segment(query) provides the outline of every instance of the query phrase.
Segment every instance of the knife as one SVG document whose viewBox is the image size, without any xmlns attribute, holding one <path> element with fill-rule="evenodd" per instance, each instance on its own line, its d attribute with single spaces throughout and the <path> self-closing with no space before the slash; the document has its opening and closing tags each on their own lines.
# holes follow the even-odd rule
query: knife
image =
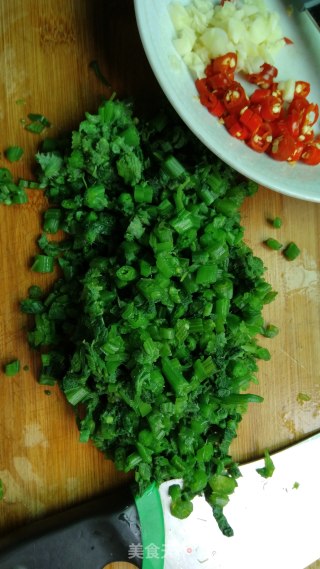
<svg viewBox="0 0 320 569">
<path fill-rule="evenodd" d="M 271 478 L 264 479 L 255 471 L 264 465 L 263 459 L 243 465 L 237 487 L 224 511 L 234 531 L 234 537 L 226 537 L 222 535 L 212 514 L 211 508 L 202 496 L 193 499 L 194 510 L 186 520 L 178 520 L 171 515 L 168 488 L 173 481 L 162 483 L 159 489 L 153 484 L 141 497 L 135 496 L 129 487 L 122 487 L 117 490 L 24 527 L 2 539 L 0 543 L 0 569 L 82 569 L 102 569 L 109 563 L 117 561 L 128 561 L 140 569 L 232 569 L 236 567 L 250 569 L 262 569 L 284 567 L 292 569 L 303 569 L 320 557 L 319 523 L 320 499 L 319 471 L 320 467 L 320 433 L 272 455 L 275 470 Z"/>
<path fill-rule="evenodd" d="M 305 1 L 301 0 L 294 0 L 294 7 L 300 12 L 304 12 L 318 30 L 320 32 L 320 4 L 319 0 L 309 0 Z"/>
</svg>

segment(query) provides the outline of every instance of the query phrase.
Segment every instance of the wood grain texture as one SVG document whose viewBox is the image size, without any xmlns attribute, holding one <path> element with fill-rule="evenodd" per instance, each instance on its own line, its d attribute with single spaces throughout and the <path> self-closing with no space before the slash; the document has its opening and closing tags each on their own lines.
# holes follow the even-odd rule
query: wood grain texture
<svg viewBox="0 0 320 569">
<path fill-rule="evenodd" d="M 95 112 L 102 98 L 115 91 L 119 97 L 135 97 L 137 112 L 158 106 L 163 97 L 141 47 L 131 0 L 0 0 L 0 152 L 9 144 L 19 144 L 26 150 L 23 159 L 11 169 L 16 176 L 31 178 L 34 154 L 41 138 L 26 132 L 20 122 L 30 112 L 43 113 L 52 123 L 49 136 L 59 135 L 76 127 L 87 111 Z M 19 311 L 19 300 L 25 296 L 29 285 L 36 283 L 48 287 L 53 277 L 31 274 L 29 269 L 41 228 L 41 213 L 47 205 L 40 191 L 29 191 L 29 203 L 21 206 L 0 207 L 0 365 L 16 357 L 30 369 L 12 378 L 0 376 L 0 476 L 5 486 L 5 498 L 0 504 L 0 534 L 17 526 L 127 482 L 127 477 L 116 472 L 112 464 L 89 444 L 80 444 L 73 414 L 57 387 L 50 388 L 50 395 L 36 381 L 39 359 L 27 346 L 25 331 L 27 320 Z M 261 187 L 256 197 L 246 201 L 242 211 L 245 239 L 266 264 L 266 277 L 278 292 L 277 300 L 265 308 L 265 319 L 281 327 L 278 338 L 262 341 L 272 352 L 272 362 L 261 362 L 258 383 L 252 390 L 265 398 L 263 405 L 251 406 L 240 427 L 239 434 L 232 447 L 234 456 L 242 461 L 261 456 L 267 446 L 272 452 L 320 429 L 320 252 L 319 247 L 320 205 L 287 198 Z M 285 243 L 293 239 L 302 250 L 301 256 L 291 264 L 279 253 L 265 249 L 261 242 L 270 235 Z M 91 60 L 96 60 L 113 87 L 110 91 L 98 81 L 89 66 Z M 267 217 L 282 216 L 284 226 L 278 231 L 268 225 Z M 310 401 L 300 402 L 299 393 L 308 394 Z M 0 166 L 8 165 L 2 156 Z"/>
</svg>

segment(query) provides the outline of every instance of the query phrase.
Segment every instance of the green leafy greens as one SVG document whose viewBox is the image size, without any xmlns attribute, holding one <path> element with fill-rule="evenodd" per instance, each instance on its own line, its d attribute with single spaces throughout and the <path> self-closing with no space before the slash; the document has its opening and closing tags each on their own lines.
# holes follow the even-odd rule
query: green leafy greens
<svg viewBox="0 0 320 569">
<path fill-rule="evenodd" d="M 275 467 L 273 462 L 270 456 L 268 449 L 265 449 L 264 456 L 265 466 L 260 468 L 255 469 L 262 477 L 267 478 L 272 477 L 273 473 L 274 473 Z"/>
<path fill-rule="evenodd" d="M 229 454 L 229 447 L 237 432 L 237 427 L 250 402 L 260 402 L 263 398 L 243 392 L 256 380 L 257 360 L 271 358 L 268 350 L 258 345 L 256 335 L 264 330 L 262 309 L 276 294 L 265 280 L 263 263 L 244 242 L 239 210 L 244 198 L 256 192 L 257 184 L 245 180 L 205 149 L 176 117 L 161 113 L 151 120 L 140 122 L 133 117 L 131 105 L 110 99 L 102 105 L 96 115 L 89 113 L 64 147 L 51 141 L 50 150 L 37 153 L 40 186 L 44 187 L 51 206 L 43 219 L 46 232 L 64 231 L 66 237 L 60 241 L 50 241 L 45 231 L 38 243 L 43 255 L 59 265 L 62 274 L 46 296 L 34 286 L 21 305 L 23 312 L 34 315 L 34 325 L 27 335 L 31 346 L 42 351 L 41 383 L 52 386 L 57 379 L 69 403 L 74 407 L 82 442 L 90 440 L 124 472 L 134 470 L 137 491 L 142 493 L 153 480 L 159 483 L 172 478 L 183 478 L 183 488 L 171 487 L 172 513 L 179 517 L 188 516 L 192 509 L 191 498 L 203 491 L 222 530 L 228 536 L 233 533 L 222 511 L 236 485 L 239 469 Z"/>
</svg>

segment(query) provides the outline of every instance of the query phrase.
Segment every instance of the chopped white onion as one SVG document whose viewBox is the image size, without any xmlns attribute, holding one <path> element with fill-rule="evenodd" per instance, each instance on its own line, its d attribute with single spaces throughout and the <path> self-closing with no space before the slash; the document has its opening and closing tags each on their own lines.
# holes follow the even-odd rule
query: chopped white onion
<svg viewBox="0 0 320 569">
<path fill-rule="evenodd" d="M 198 77 L 203 76 L 204 69 L 211 59 L 230 51 L 236 52 L 238 56 L 238 71 L 243 71 L 249 73 L 258 72 L 263 62 L 274 64 L 274 57 L 285 44 L 279 22 L 278 13 L 268 11 L 263 0 L 240 0 L 226 1 L 223 5 L 217 4 L 212 0 L 191 0 L 189 4 L 182 5 L 175 1 L 169 5 L 170 14 L 177 36 L 173 43 L 193 74 Z M 200 61 L 204 62 L 201 68 Z"/>
</svg>

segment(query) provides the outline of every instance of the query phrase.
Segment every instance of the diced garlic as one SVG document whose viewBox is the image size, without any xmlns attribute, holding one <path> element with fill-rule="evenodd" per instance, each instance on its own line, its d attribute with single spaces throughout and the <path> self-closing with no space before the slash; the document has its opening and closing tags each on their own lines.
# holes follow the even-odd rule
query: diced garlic
<svg viewBox="0 0 320 569">
<path fill-rule="evenodd" d="M 246 32 L 246 29 L 244 23 L 240 20 L 234 17 L 231 17 L 227 24 L 227 32 L 229 37 L 234 44 L 237 45 Z"/>
<path fill-rule="evenodd" d="M 180 32 L 186 27 L 192 27 L 192 19 L 188 13 L 187 9 L 181 4 L 177 2 L 172 2 L 169 6 L 169 13 L 174 27 L 176 32 Z"/>
<path fill-rule="evenodd" d="M 264 62 L 273 64 L 275 55 L 285 44 L 279 21 L 279 14 L 268 10 L 263 0 L 235 0 L 217 4 L 210 0 L 190 0 L 189 4 L 183 5 L 173 2 L 170 6 L 170 13 L 178 38 L 175 44 L 180 54 L 187 55 L 191 42 L 191 35 L 181 36 L 182 27 L 190 28 L 195 32 L 195 38 L 191 50 L 198 54 L 205 66 L 210 59 L 224 54 L 229 51 L 236 52 L 238 57 L 238 70 L 250 73 L 259 71 L 260 65 Z M 204 56 L 203 50 L 207 50 Z"/>
<path fill-rule="evenodd" d="M 173 44 L 180 55 L 183 56 L 192 51 L 194 44 L 196 40 L 196 35 L 194 31 L 190 28 L 186 27 L 180 33 L 178 37 L 173 40 Z"/>
<path fill-rule="evenodd" d="M 289 80 L 278 82 L 278 88 L 281 92 L 282 94 L 283 100 L 287 102 L 291 102 L 293 99 L 295 91 L 295 80 L 291 79 L 287 79 Z"/>
<path fill-rule="evenodd" d="M 184 56 L 183 59 L 185 63 L 188 67 L 192 74 L 194 78 L 201 78 L 205 77 L 204 69 L 204 65 L 202 60 L 197 53 L 191 52 L 190 52 Z"/>
<path fill-rule="evenodd" d="M 222 55 L 230 51 L 230 42 L 227 33 L 223 29 L 219 28 L 212 28 L 206 30 L 201 36 L 201 41 L 203 45 L 207 48 L 208 52 L 209 58 L 214 58 L 218 56 Z"/>
</svg>

